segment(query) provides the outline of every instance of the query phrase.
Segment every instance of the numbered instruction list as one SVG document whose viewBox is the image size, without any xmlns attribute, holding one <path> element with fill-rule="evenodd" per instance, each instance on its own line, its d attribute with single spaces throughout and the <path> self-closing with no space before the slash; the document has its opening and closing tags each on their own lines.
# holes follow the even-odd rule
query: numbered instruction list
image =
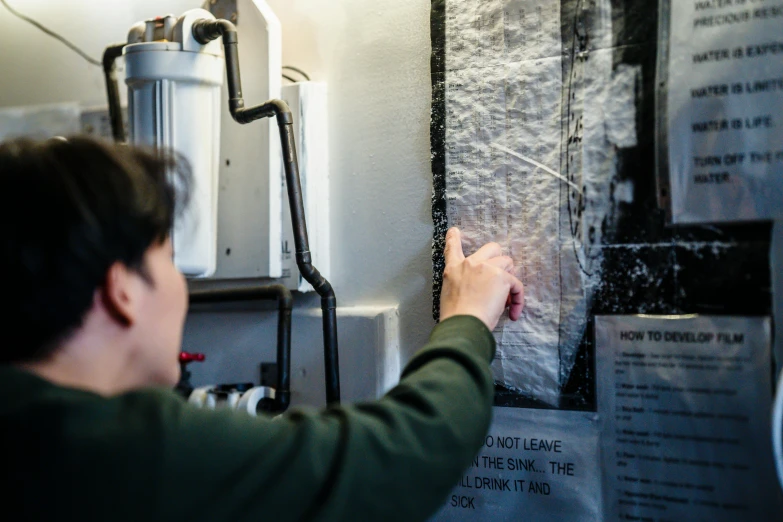
<svg viewBox="0 0 783 522">
<path fill-rule="evenodd" d="M 670 10 L 667 94 L 669 167 L 671 187 L 672 218 L 675 223 L 741 221 L 782 217 L 780 202 L 783 197 L 783 30 L 783 0 L 669 0 Z"/>
<path fill-rule="evenodd" d="M 670 318 L 639 316 L 596 317 L 596 340 L 599 413 L 602 419 L 602 446 L 606 521 L 646 521 L 653 522 L 699 520 L 715 522 L 744 520 L 763 521 L 781 520 L 780 494 L 772 462 L 770 414 L 771 405 L 770 324 L 767 318 L 697 317 Z"/>
</svg>

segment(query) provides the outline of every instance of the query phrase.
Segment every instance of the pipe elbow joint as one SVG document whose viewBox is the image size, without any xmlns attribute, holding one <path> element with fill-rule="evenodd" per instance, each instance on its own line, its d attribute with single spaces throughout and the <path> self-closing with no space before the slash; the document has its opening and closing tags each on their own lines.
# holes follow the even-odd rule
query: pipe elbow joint
<svg viewBox="0 0 783 522">
<path fill-rule="evenodd" d="M 236 34 L 236 26 L 228 20 L 220 19 L 215 20 L 201 19 L 194 22 L 192 26 L 192 35 L 199 44 L 204 45 L 222 36 L 225 43 L 236 43 L 237 39 Z"/>
<path fill-rule="evenodd" d="M 235 25 L 231 22 L 225 19 L 217 19 L 214 23 L 219 27 L 225 44 L 226 43 L 237 43 L 237 30 Z"/>
<path fill-rule="evenodd" d="M 297 263 L 300 273 L 304 279 L 312 284 L 312 281 L 320 277 L 320 273 L 309 263 Z"/>
<path fill-rule="evenodd" d="M 102 58 L 102 65 L 104 73 L 109 74 L 113 72 L 116 59 L 122 56 L 122 51 L 127 44 L 123 43 L 121 44 L 116 44 L 108 46 L 104 51 Z"/>
<path fill-rule="evenodd" d="M 332 310 L 337 308 L 337 302 L 335 294 L 330 284 L 326 282 L 328 286 L 327 292 L 322 295 L 322 309 Z"/>
<path fill-rule="evenodd" d="M 237 122 L 241 124 L 247 123 L 244 117 L 244 100 L 241 98 L 230 98 L 229 101 L 229 111 L 233 119 Z"/>
<path fill-rule="evenodd" d="M 274 294 L 277 300 L 280 311 L 289 311 L 293 310 L 294 300 L 291 291 L 282 284 L 274 284 L 267 287 L 272 294 Z"/>
<path fill-rule="evenodd" d="M 292 293 L 289 289 L 282 285 L 277 285 L 279 286 L 278 295 L 279 309 L 282 311 L 289 311 L 289 312 L 293 309 L 294 301 Z"/>
<path fill-rule="evenodd" d="M 288 125 L 293 124 L 293 117 L 290 108 L 286 102 L 282 100 L 278 99 L 273 99 L 266 103 L 271 106 L 280 125 Z"/>
<path fill-rule="evenodd" d="M 313 287 L 317 294 L 321 296 L 322 300 L 327 299 L 333 299 L 332 305 L 336 306 L 336 300 L 334 296 L 334 291 L 332 286 L 327 279 L 323 277 L 317 269 L 311 265 L 307 265 L 304 267 L 300 266 L 299 268 L 302 275 Z"/>
</svg>

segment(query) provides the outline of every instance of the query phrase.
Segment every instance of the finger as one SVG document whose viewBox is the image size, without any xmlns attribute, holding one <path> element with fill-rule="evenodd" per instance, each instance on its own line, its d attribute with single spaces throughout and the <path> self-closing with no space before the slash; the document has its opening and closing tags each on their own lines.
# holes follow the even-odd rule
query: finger
<svg viewBox="0 0 783 522">
<path fill-rule="evenodd" d="M 470 257 L 476 261 L 484 262 L 496 257 L 501 256 L 502 250 L 499 244 L 492 242 L 484 245 Z"/>
<path fill-rule="evenodd" d="M 518 320 L 524 307 L 524 287 L 521 281 L 514 276 L 508 275 L 508 281 L 510 285 L 510 290 L 509 297 L 510 295 L 509 315 L 510 319 L 514 321 Z"/>
<path fill-rule="evenodd" d="M 456 227 L 452 227 L 447 232 L 444 251 L 444 256 L 446 264 L 454 264 L 462 262 L 465 258 L 462 247 L 460 230 Z"/>
<path fill-rule="evenodd" d="M 486 263 L 499 268 L 504 271 L 508 273 L 513 275 L 514 271 L 514 262 L 512 258 L 508 256 L 500 256 L 491 259 L 488 261 Z"/>
</svg>

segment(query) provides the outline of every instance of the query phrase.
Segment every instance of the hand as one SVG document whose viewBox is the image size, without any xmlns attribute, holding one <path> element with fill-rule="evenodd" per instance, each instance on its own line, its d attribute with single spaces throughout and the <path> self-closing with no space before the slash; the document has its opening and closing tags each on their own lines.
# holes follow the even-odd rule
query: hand
<svg viewBox="0 0 783 522">
<path fill-rule="evenodd" d="M 514 266 L 511 257 L 501 255 L 501 247 L 496 243 L 489 243 L 467 258 L 463 254 L 460 230 L 454 226 L 447 233 L 444 253 L 446 266 L 444 271 L 440 305 L 441 321 L 456 315 L 472 315 L 483 321 L 491 331 L 495 328 L 504 309 L 508 306 L 510 318 L 515 321 L 520 317 L 524 304 L 524 285 L 512 274 Z"/>
</svg>

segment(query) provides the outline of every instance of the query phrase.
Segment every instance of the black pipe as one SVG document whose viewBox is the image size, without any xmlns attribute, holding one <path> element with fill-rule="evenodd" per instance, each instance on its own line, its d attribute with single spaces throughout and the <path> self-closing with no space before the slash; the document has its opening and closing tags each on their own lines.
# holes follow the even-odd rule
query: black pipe
<svg viewBox="0 0 783 522">
<path fill-rule="evenodd" d="M 293 298 L 291 293 L 284 285 L 264 285 L 251 281 L 240 281 L 230 284 L 224 282 L 203 280 L 189 283 L 189 298 L 191 304 L 263 300 L 277 300 L 279 313 L 278 317 L 277 340 L 277 372 L 278 382 L 275 391 L 275 412 L 279 413 L 285 411 L 289 407 L 291 394 L 290 387 L 291 363 L 291 324 L 293 304 Z"/>
<path fill-rule="evenodd" d="M 113 138 L 115 142 L 123 142 L 126 140 L 116 72 L 115 62 L 117 58 L 121 56 L 126 43 L 109 45 L 104 52 L 102 62 L 107 93 L 109 117 Z"/>
<path fill-rule="evenodd" d="M 236 27 L 227 20 L 203 20 L 194 21 L 192 32 L 195 39 L 203 45 L 222 36 L 226 63 L 229 103 L 229 110 L 234 120 L 241 124 L 246 124 L 259 119 L 275 116 L 278 123 L 283 155 L 283 160 L 296 249 L 297 266 L 304 279 L 309 282 L 321 297 L 321 305 L 323 316 L 324 353 L 326 383 L 326 396 L 327 404 L 340 403 L 339 363 L 336 318 L 336 297 L 331 285 L 312 264 L 308 238 L 293 128 L 293 117 L 287 104 L 281 100 L 271 100 L 254 107 L 245 108 L 242 96 Z"/>
</svg>

